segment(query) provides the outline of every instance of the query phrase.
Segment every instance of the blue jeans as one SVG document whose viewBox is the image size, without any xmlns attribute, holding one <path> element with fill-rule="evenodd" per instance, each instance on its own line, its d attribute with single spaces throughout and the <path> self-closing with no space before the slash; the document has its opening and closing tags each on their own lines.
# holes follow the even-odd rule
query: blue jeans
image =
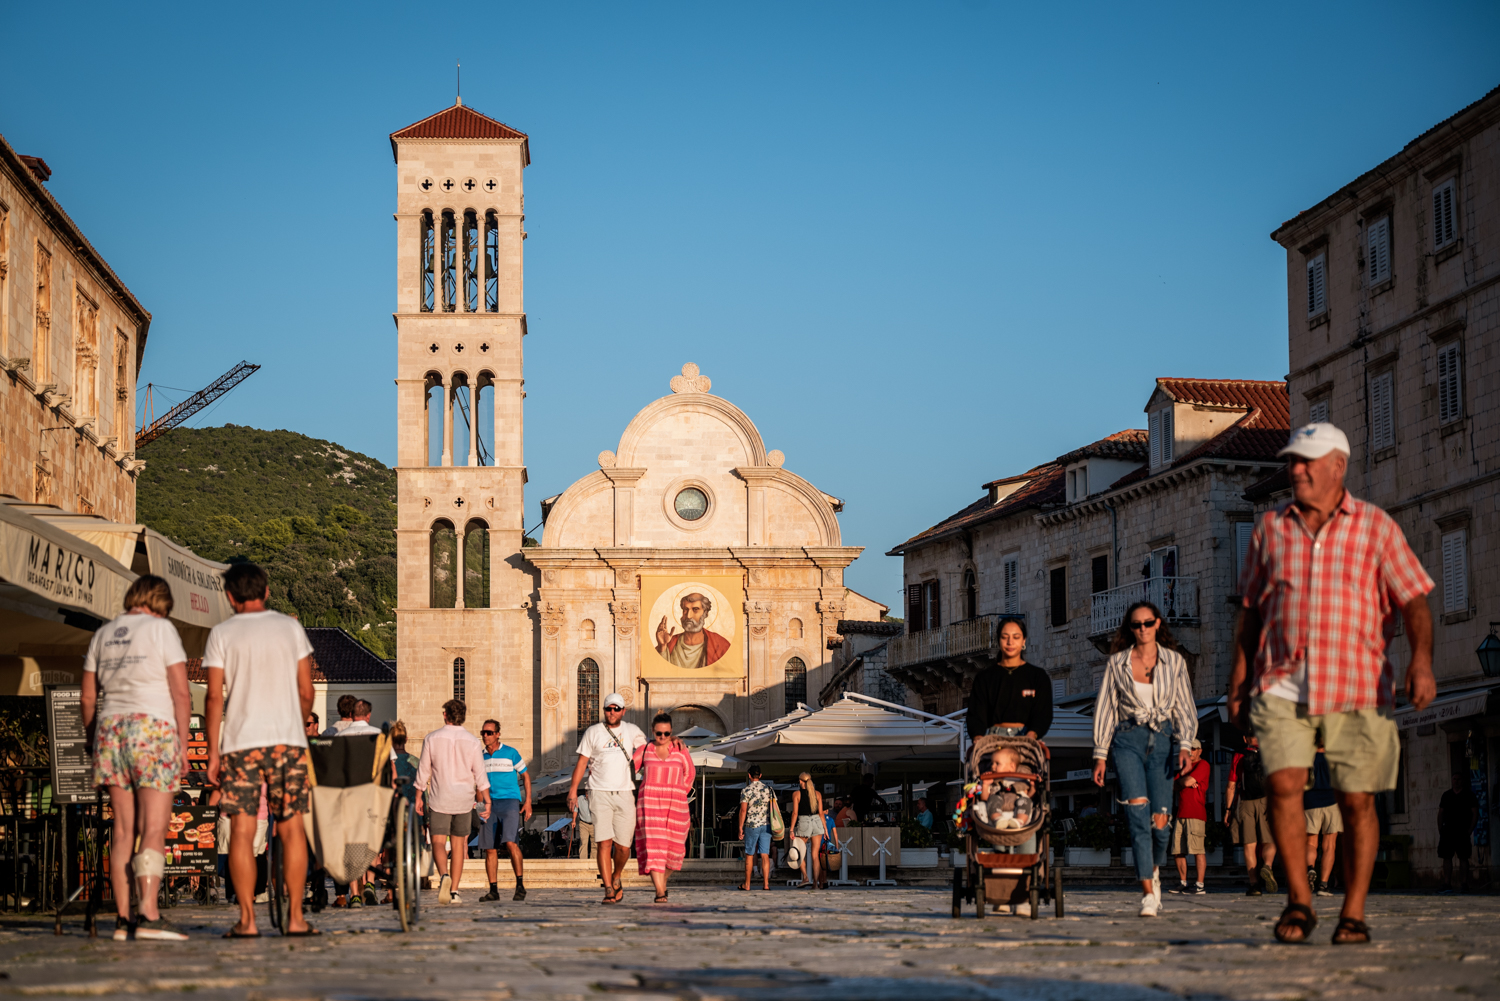
<svg viewBox="0 0 1500 1001">
<path fill-rule="evenodd" d="M 1170 815 L 1176 762 L 1172 758 L 1172 726 L 1169 720 L 1164 722 L 1160 731 L 1125 720 L 1116 730 L 1110 747 L 1120 786 L 1120 797 L 1128 819 L 1138 879 L 1152 880 L 1153 868 L 1167 864 L 1171 825 L 1157 829 L 1152 822 L 1152 814 Z M 1135 804 L 1128 801 L 1143 798 L 1148 802 Z"/>
</svg>

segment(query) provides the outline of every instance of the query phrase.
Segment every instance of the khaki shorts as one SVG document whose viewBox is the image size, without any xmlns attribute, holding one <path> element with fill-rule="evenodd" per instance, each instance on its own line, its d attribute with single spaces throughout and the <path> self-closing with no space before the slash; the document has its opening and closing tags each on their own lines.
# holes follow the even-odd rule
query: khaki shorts
<svg viewBox="0 0 1500 1001">
<path fill-rule="evenodd" d="M 1287 768 L 1310 769 L 1313 765 L 1320 731 L 1334 789 L 1345 792 L 1377 793 L 1395 789 L 1398 776 L 1400 747 L 1397 727 L 1388 709 L 1365 709 L 1319 716 L 1308 715 L 1306 705 L 1262 693 L 1253 697 L 1249 713 L 1252 728 L 1259 740 L 1261 756 L 1267 775 Z"/>
<path fill-rule="evenodd" d="M 634 795 L 631 791 L 608 791 L 590 789 L 588 796 L 590 812 L 594 819 L 594 837 L 596 842 L 611 841 L 617 845 L 629 846 L 633 843 L 636 825 L 636 805 Z"/>
<path fill-rule="evenodd" d="M 1206 821 L 1190 818 L 1179 818 L 1174 821 L 1171 848 L 1171 855 L 1206 855 L 1205 840 Z"/>
<path fill-rule="evenodd" d="M 1240 845 L 1274 842 L 1268 811 L 1268 797 L 1247 800 L 1241 799 L 1235 803 L 1235 811 L 1238 821 Z"/>
<path fill-rule="evenodd" d="M 1325 807 L 1313 808 L 1305 811 L 1307 834 L 1312 835 L 1329 835 L 1341 833 L 1343 828 L 1341 812 L 1337 804 Z"/>
</svg>

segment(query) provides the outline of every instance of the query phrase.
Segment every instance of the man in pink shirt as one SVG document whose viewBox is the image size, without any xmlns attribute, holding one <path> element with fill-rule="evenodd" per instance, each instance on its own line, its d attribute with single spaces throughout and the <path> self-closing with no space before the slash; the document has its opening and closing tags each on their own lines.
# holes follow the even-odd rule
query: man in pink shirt
<svg viewBox="0 0 1500 1001">
<path fill-rule="evenodd" d="M 491 809 L 488 779 L 483 760 L 481 742 L 462 727 L 467 712 L 465 702 L 453 698 L 442 705 L 445 726 L 425 736 L 416 781 L 415 811 L 427 817 L 432 842 L 435 866 L 440 876 L 438 903 L 445 904 L 461 902 L 456 892 L 462 873 L 470 830 L 470 813 L 478 799 L 481 819 L 487 819 Z M 448 840 L 453 839 L 451 867 Z"/>
</svg>

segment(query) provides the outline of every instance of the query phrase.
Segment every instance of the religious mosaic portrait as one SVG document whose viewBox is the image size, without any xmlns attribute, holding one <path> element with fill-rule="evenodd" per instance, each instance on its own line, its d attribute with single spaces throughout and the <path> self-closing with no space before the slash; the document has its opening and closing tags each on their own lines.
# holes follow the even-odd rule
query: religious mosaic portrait
<svg viewBox="0 0 1500 1001">
<path fill-rule="evenodd" d="M 690 578 L 642 575 L 642 608 L 650 610 L 641 627 L 641 670 L 644 677 L 707 678 L 741 677 L 744 673 L 741 616 L 744 601 L 742 580 L 737 576 L 710 576 Z"/>
</svg>

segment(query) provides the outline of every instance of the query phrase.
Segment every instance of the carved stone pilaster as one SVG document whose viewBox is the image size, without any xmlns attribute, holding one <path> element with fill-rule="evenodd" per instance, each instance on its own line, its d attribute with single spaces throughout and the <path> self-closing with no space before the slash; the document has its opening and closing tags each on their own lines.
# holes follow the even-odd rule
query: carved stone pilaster
<svg viewBox="0 0 1500 1001">
<path fill-rule="evenodd" d="M 640 607 L 637 591 L 637 596 L 629 599 L 612 601 L 610 605 L 614 635 L 612 671 L 608 683 L 608 691 L 604 689 L 605 679 L 601 677 L 601 696 L 615 690 L 627 699 L 627 708 L 633 703 L 632 693 L 634 686 Z"/>
<path fill-rule="evenodd" d="M 770 717 L 768 712 L 769 700 L 765 689 L 771 684 L 769 651 L 770 647 L 769 626 L 774 603 L 764 600 L 747 600 L 744 606 L 747 623 L 747 658 L 748 686 L 752 693 L 750 704 L 751 725 L 767 721 Z M 759 698 L 754 695 L 758 690 Z"/>
<path fill-rule="evenodd" d="M 561 649 L 567 610 L 565 603 L 546 601 L 541 604 L 539 615 L 542 631 L 541 654 L 542 665 L 541 746 L 543 754 L 543 765 L 546 771 L 554 771 L 562 766 L 562 740 L 565 732 L 564 707 L 566 701 L 561 694 L 566 690 Z"/>
</svg>

